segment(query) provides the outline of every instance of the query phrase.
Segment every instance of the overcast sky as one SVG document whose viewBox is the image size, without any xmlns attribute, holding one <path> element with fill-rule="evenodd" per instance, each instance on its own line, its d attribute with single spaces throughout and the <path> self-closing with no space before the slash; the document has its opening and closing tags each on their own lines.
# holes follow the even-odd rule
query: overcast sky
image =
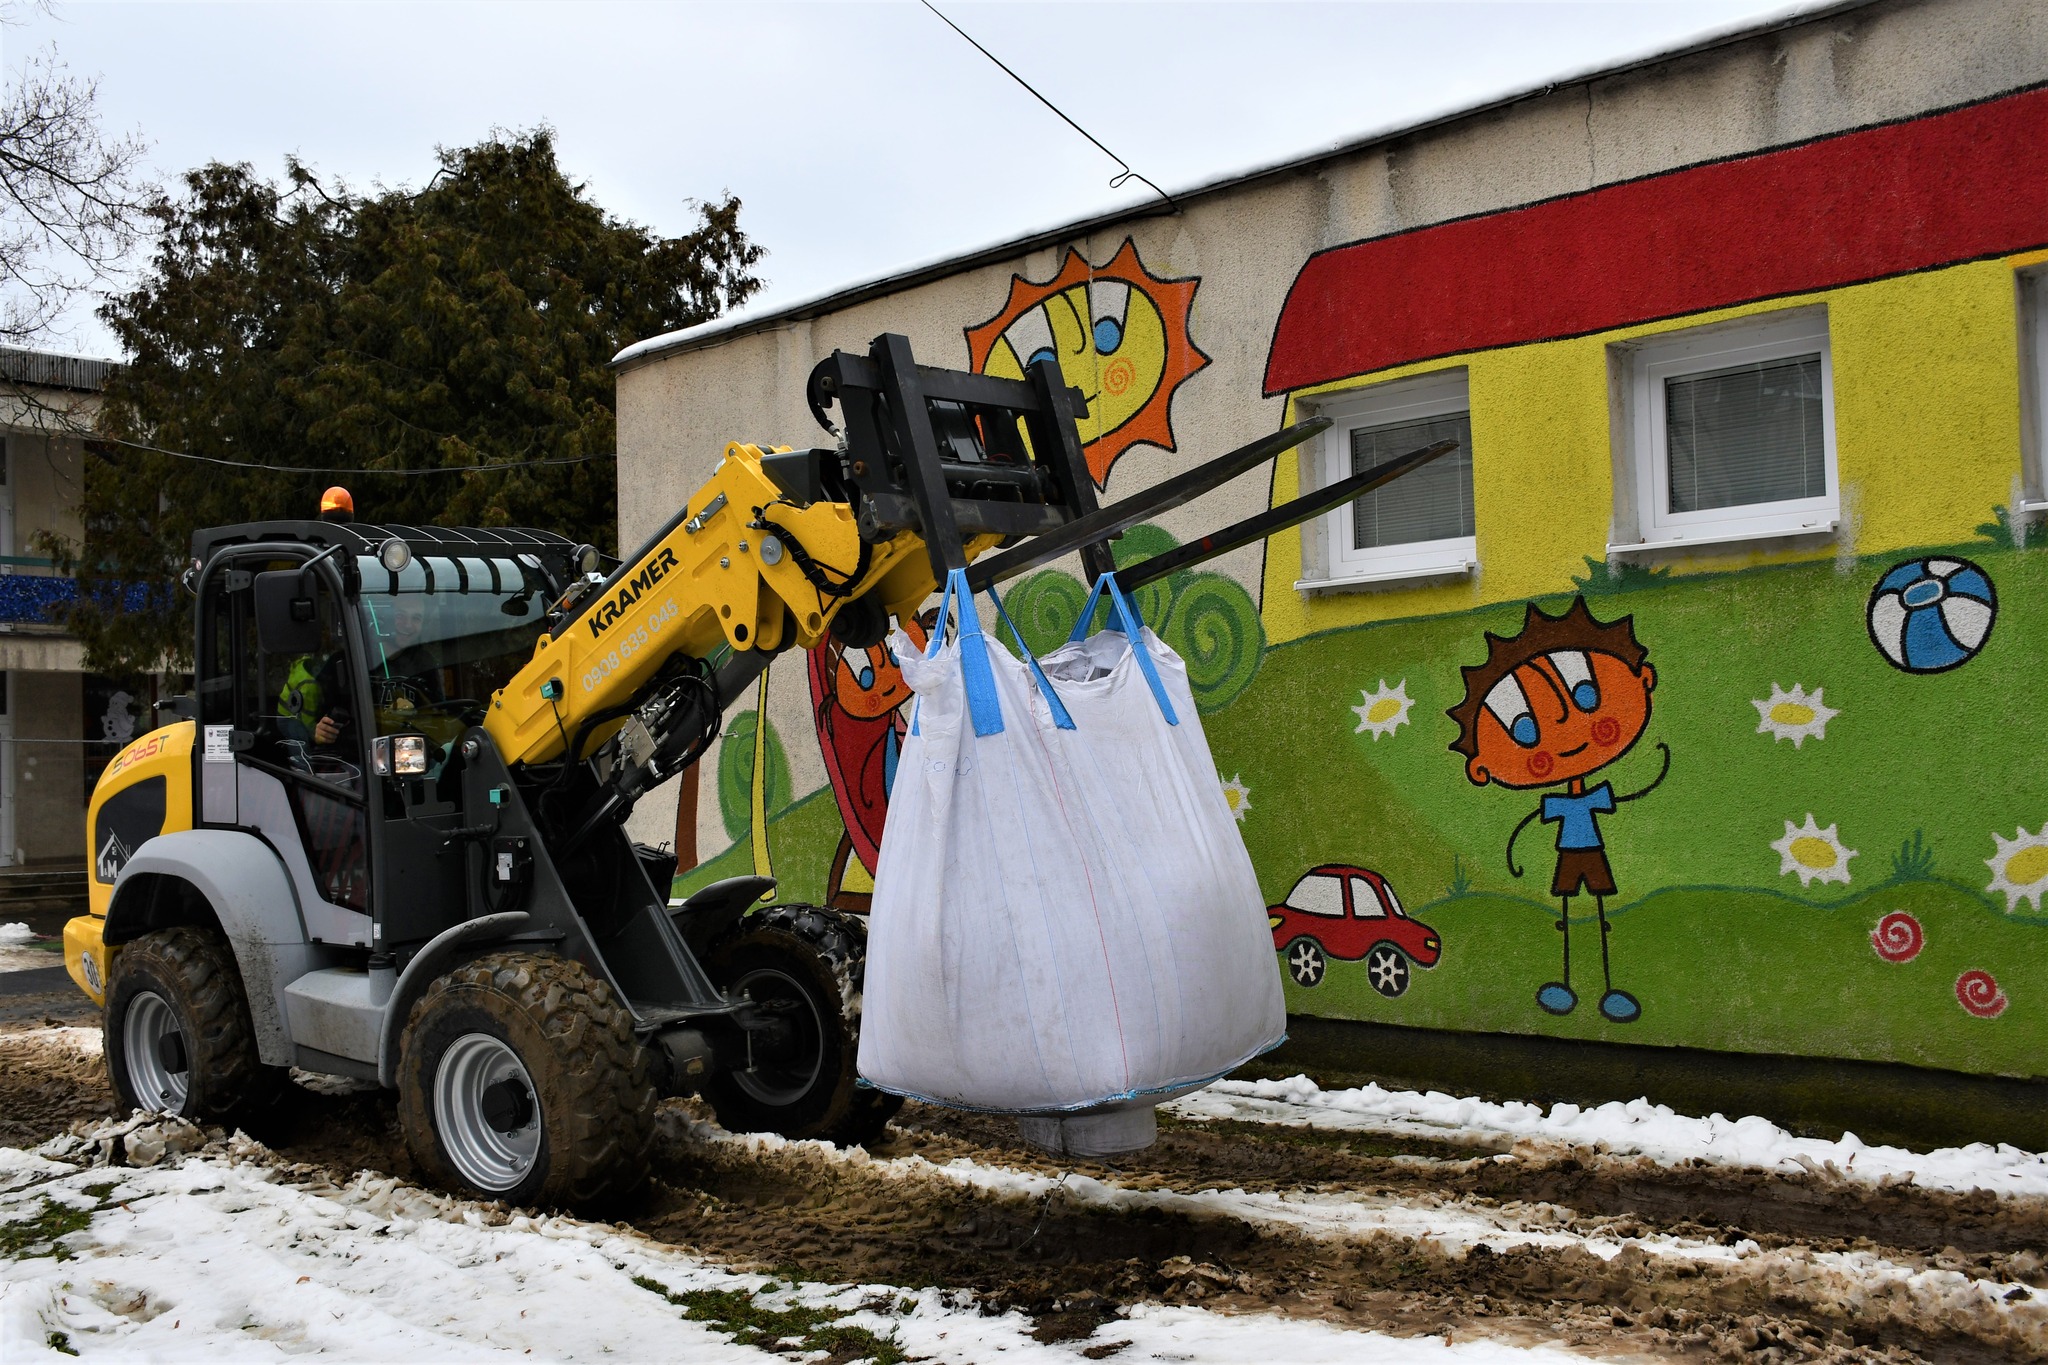
<svg viewBox="0 0 2048 1365">
<path fill-rule="evenodd" d="M 766 249 L 767 302 L 786 301 L 1137 198 L 1141 189 L 1110 190 L 1115 166 L 917 3 L 463 3 L 119 3 L 63 0 L 0 34 L 10 81 L 29 52 L 52 44 L 75 71 L 99 75 L 108 125 L 143 132 L 163 178 L 211 160 L 246 161 L 275 176 L 288 152 L 358 187 L 423 183 L 434 167 L 434 149 L 544 122 L 558 130 L 561 161 L 609 211 L 673 234 L 692 224 L 691 200 L 729 190 L 743 199 L 743 228 Z M 941 8 L 1139 171 L 1170 190 L 1239 167 L 1269 161 L 1785 10 L 1785 0 L 1636 0 L 1632 3 L 991 4 L 938 0 Z M 49 349 L 113 355 L 111 337 L 82 315 Z"/>
</svg>

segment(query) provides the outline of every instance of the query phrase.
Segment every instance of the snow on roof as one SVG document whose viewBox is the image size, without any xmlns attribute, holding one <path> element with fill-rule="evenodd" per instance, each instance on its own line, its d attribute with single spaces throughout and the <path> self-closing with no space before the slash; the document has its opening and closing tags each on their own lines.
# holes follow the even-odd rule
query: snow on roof
<svg viewBox="0 0 2048 1365">
<path fill-rule="evenodd" d="M 610 362 L 615 369 L 624 369 L 659 357 L 847 308 L 858 303 L 1082 236 L 1109 225 L 1169 211 L 1144 194 L 1083 215 L 961 251 L 950 252 L 895 267 L 880 274 L 788 302 L 745 307 L 708 322 L 647 338 L 623 348 Z M 1555 89 L 1628 72 L 1869 4 L 1876 0 L 1797 0 L 1767 14 L 1711 28 L 1675 44 L 1658 47 L 1607 64 L 1585 67 L 1471 103 L 1452 105 L 1283 158 L 1221 172 L 1172 193 L 1176 202 L 1210 196 L 1368 149 L 1376 145 L 1552 93 Z"/>
</svg>

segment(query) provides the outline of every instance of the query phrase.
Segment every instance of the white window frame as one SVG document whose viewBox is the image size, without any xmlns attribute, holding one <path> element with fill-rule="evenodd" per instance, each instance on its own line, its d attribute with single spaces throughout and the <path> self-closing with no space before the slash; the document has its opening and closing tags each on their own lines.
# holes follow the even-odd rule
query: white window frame
<svg viewBox="0 0 2048 1365">
<path fill-rule="evenodd" d="M 1305 486 L 1326 488 L 1352 475 L 1351 435 L 1356 430 L 1470 412 L 1469 377 L 1466 368 L 1457 367 L 1327 396 L 1317 403 L 1318 414 L 1332 418 L 1334 425 L 1303 450 Z M 1477 566 L 1476 535 L 1361 549 L 1355 547 L 1354 503 L 1347 502 L 1324 516 L 1317 545 L 1305 536 L 1303 576 L 1294 587 L 1306 591 L 1470 574 Z"/>
<path fill-rule="evenodd" d="M 2024 453 L 2023 490 L 2018 511 L 2037 517 L 2048 513 L 2048 266 L 2022 272 L 2018 275 L 2023 449 Z"/>
<path fill-rule="evenodd" d="M 1632 471 L 1633 516 L 1617 511 L 1617 542 L 1606 547 L 1611 555 L 1833 533 L 1840 521 L 1831 350 L 1825 308 L 1803 308 L 1660 336 L 1629 347 L 1626 368 L 1628 395 L 1627 459 Z M 1686 375 L 1817 353 L 1820 359 L 1825 492 L 1821 496 L 1677 513 L 1668 510 L 1669 466 L 1665 381 Z"/>
</svg>

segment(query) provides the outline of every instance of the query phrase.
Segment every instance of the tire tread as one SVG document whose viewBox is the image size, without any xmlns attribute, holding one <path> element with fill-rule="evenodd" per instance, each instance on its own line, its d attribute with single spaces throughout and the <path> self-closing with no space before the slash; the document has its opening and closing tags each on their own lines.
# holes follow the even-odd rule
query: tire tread
<svg viewBox="0 0 2048 1365">
<path fill-rule="evenodd" d="M 633 1016 L 607 983 L 573 960 L 541 953 L 507 951 L 487 954 L 453 968 L 430 984 L 408 1016 L 401 1076 L 401 1120 L 414 1157 L 448 1183 L 462 1183 L 441 1155 L 433 1133 L 431 1078 L 424 1076 L 413 1048 L 437 1013 L 470 1004 L 524 1014 L 549 1044 L 548 1058 L 521 1057 L 535 1083 L 558 1092 L 539 1096 L 543 1109 L 565 1114 L 566 1144 L 549 1143 L 548 1169 L 532 1200 L 547 1205 L 578 1206 L 629 1193 L 646 1176 L 658 1095 L 652 1079 L 652 1060 L 633 1032 Z"/>
</svg>

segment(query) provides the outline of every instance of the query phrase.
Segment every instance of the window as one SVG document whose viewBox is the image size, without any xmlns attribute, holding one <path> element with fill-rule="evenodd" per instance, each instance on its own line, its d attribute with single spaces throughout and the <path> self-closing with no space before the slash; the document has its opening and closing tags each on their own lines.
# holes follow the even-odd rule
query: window
<svg viewBox="0 0 2048 1365">
<path fill-rule="evenodd" d="M 2048 513 L 2048 271 L 2036 270 L 2019 276 L 2020 293 L 2023 443 L 2026 453 L 2025 488 L 2021 511 L 2034 514 Z"/>
<path fill-rule="evenodd" d="M 1335 422 L 1322 436 L 1308 472 L 1314 486 L 1326 486 L 1447 438 L 1458 442 L 1460 448 L 1327 515 L 1317 537 L 1304 537 L 1304 589 L 1466 573 L 1476 562 L 1473 511 L 1471 438 L 1467 374 L 1461 368 L 1389 383 L 1329 400 L 1321 411 Z"/>
<path fill-rule="evenodd" d="M 1634 479 L 1617 481 L 1621 491 L 1634 497 L 1618 506 L 1615 553 L 1672 545 L 1729 543 L 1770 537 L 1828 534 L 1836 527 L 1839 505 L 1835 470 L 1830 351 L 1824 310 L 1802 309 L 1761 319 L 1669 335 L 1637 346 L 1628 353 L 1629 409 L 1627 452 Z"/>
<path fill-rule="evenodd" d="M 1370 882 L 1362 877 L 1350 877 L 1353 912 L 1355 918 L 1385 918 L 1386 912 Z"/>
<path fill-rule="evenodd" d="M 1344 914 L 1342 883 L 1338 878 L 1328 875 L 1312 874 L 1303 878 L 1289 895 L 1287 903 L 1291 908 L 1306 914 L 1341 918 Z"/>
</svg>

